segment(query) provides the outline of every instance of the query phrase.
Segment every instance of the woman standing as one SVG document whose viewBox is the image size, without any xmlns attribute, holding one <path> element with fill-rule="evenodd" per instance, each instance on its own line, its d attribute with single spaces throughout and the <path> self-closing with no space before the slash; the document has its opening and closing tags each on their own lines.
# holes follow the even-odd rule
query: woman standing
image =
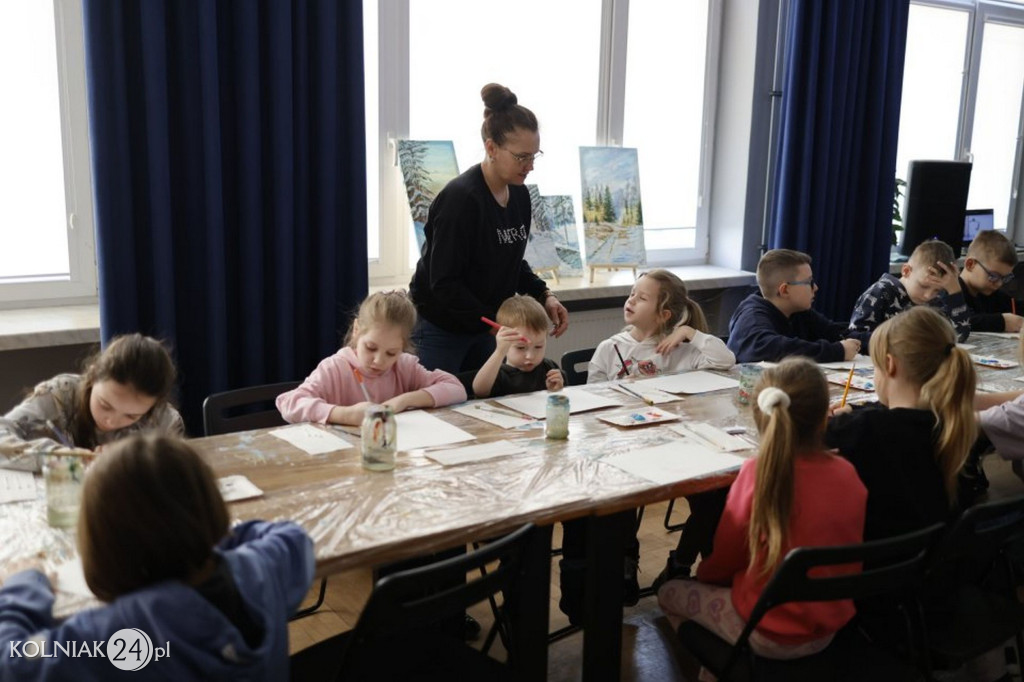
<svg viewBox="0 0 1024 682">
<path fill-rule="evenodd" d="M 425 227 L 425 243 L 409 288 L 420 318 L 413 336 L 420 360 L 427 369 L 441 369 L 453 373 L 479 369 L 496 348 L 490 328 L 480 318 L 492 318 L 503 301 L 514 293 L 529 294 L 541 302 L 554 324 L 553 335 L 558 337 L 568 328 L 568 312 L 523 258 L 531 224 L 531 202 L 525 183 L 536 158 L 541 156 L 537 118 L 530 110 L 518 104 L 516 95 L 504 86 L 491 83 L 480 91 L 485 107 L 481 133 L 487 158 L 448 183 L 432 202 Z"/>
</svg>

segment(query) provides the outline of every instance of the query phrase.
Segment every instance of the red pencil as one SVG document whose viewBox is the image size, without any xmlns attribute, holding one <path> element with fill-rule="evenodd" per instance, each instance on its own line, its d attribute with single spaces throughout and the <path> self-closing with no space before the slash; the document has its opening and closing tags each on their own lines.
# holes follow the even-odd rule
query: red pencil
<svg viewBox="0 0 1024 682">
<path fill-rule="evenodd" d="M 490 319 L 484 316 L 481 316 L 481 321 L 489 325 L 497 330 L 501 330 L 501 325 Z M 520 340 L 525 343 L 529 344 L 531 340 L 523 336 L 519 336 Z"/>
</svg>

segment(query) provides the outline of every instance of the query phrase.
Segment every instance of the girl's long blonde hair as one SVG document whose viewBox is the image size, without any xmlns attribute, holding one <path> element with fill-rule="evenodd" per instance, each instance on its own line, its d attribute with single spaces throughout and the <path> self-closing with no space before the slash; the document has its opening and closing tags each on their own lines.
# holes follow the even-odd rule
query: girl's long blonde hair
<svg viewBox="0 0 1024 682">
<path fill-rule="evenodd" d="M 756 472 L 756 481 L 748 537 L 751 570 L 757 570 L 763 575 L 771 574 L 781 560 L 793 506 L 795 453 L 821 449 L 829 398 L 828 386 L 822 370 L 807 358 L 787 358 L 774 367 L 764 370 L 756 386 L 758 399 L 766 389 L 777 389 L 789 397 L 764 411 L 755 399 L 753 414 L 761 437 Z"/>
<path fill-rule="evenodd" d="M 916 306 L 887 320 L 874 331 L 869 344 L 872 363 L 881 368 L 885 367 L 887 354 L 896 359 L 905 380 L 920 388 L 919 406 L 932 411 L 936 418 L 937 439 L 936 460 L 942 475 L 950 505 L 956 500 L 958 474 L 976 437 L 976 424 L 972 407 L 977 379 L 970 355 L 957 345 L 956 335 L 950 322 L 937 311 L 926 306 Z"/>
<path fill-rule="evenodd" d="M 408 294 L 401 289 L 372 293 L 361 303 L 344 340 L 345 345 L 354 347 L 360 333 L 374 326 L 394 326 L 401 329 L 403 336 L 405 353 L 414 351 L 411 341 L 411 336 L 417 320 L 416 309 Z"/>
<path fill-rule="evenodd" d="M 676 275 L 664 269 L 654 269 L 641 274 L 640 277 L 647 277 L 657 282 L 660 288 L 656 305 L 656 314 L 660 316 L 662 311 L 667 309 L 670 313 L 670 317 L 662 322 L 657 334 L 662 337 L 667 334 L 676 326 L 681 323 L 686 324 L 703 333 L 707 333 L 709 327 L 704 313 L 699 304 L 688 296 L 688 292 L 684 282 Z"/>
</svg>

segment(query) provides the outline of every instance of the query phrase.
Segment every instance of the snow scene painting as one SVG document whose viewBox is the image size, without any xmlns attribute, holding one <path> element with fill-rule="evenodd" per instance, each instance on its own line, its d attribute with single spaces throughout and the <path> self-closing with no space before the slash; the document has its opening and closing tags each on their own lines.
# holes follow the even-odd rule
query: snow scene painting
<svg viewBox="0 0 1024 682">
<path fill-rule="evenodd" d="M 587 266 L 622 265 L 642 265 L 646 263 L 637 153 L 636 148 L 598 147 L 580 147 L 580 154 L 585 250 Z"/>
<path fill-rule="evenodd" d="M 430 205 L 438 192 L 451 180 L 459 175 L 453 141 L 398 140 L 398 156 L 407 192 L 418 248 L 421 252 L 425 240 L 424 229 Z"/>
<path fill-rule="evenodd" d="M 559 275 L 570 277 L 582 275 L 582 265 L 579 245 L 578 228 L 575 215 L 572 195 L 558 195 L 556 196 L 542 196 L 541 198 L 546 207 L 546 212 L 551 221 L 553 230 L 552 239 L 554 243 L 555 250 L 560 262 L 558 271 Z"/>
<path fill-rule="evenodd" d="M 530 194 L 531 204 L 531 224 L 529 240 L 526 247 L 524 257 L 534 271 L 543 271 L 559 268 L 560 262 L 555 247 L 553 221 L 548 211 L 547 205 L 543 200 L 536 185 L 527 185 Z"/>
</svg>

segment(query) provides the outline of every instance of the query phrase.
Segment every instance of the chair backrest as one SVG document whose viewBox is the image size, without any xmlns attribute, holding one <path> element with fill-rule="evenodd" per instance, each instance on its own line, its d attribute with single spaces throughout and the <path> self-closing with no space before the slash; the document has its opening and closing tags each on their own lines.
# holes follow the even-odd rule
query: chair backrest
<svg viewBox="0 0 1024 682">
<path fill-rule="evenodd" d="M 1024 495 L 978 504 L 966 510 L 952 523 L 948 531 L 939 542 L 929 562 L 929 573 L 933 574 L 944 566 L 965 560 L 967 564 L 976 566 L 980 572 L 985 572 L 987 566 L 996 556 L 1001 549 L 1012 543 L 1024 538 Z"/>
<path fill-rule="evenodd" d="M 828 601 L 864 598 L 890 594 L 899 595 L 923 574 L 930 551 L 946 526 L 940 523 L 908 534 L 861 544 L 824 547 L 801 547 L 790 551 L 766 585 L 752 611 L 745 628 L 732 651 L 730 661 L 720 677 L 724 679 L 761 618 L 774 607 L 789 602 Z M 812 574 L 815 568 L 859 564 L 866 567 L 858 571 L 836 575 Z"/>
<path fill-rule="evenodd" d="M 278 411 L 274 403 L 277 396 L 299 386 L 301 382 L 293 381 L 248 387 L 212 394 L 206 398 L 203 404 L 204 435 L 209 436 L 283 425 L 286 423 Z"/>
<path fill-rule="evenodd" d="M 534 528 L 533 524 L 526 524 L 517 530 L 474 551 L 425 566 L 390 574 L 377 582 L 353 630 L 342 658 L 342 668 L 338 679 L 350 679 L 349 672 L 360 669 L 359 657 L 361 649 L 373 649 L 366 643 L 375 638 L 392 637 L 433 624 L 446 617 L 463 613 L 467 607 L 481 602 L 501 591 L 507 595 L 516 588 L 515 579 L 519 573 L 523 554 Z M 476 577 L 466 578 L 468 572 L 474 572 Z M 488 565 L 501 560 L 494 568 Z M 478 571 L 487 566 L 486 572 Z"/>
<path fill-rule="evenodd" d="M 562 355 L 560 363 L 561 369 L 566 373 L 567 383 L 570 386 L 574 386 L 586 384 L 588 375 L 588 371 L 587 366 L 595 352 L 596 348 L 585 348 L 566 352 Z M 583 369 L 579 370 L 577 365 L 583 365 Z"/>
</svg>

